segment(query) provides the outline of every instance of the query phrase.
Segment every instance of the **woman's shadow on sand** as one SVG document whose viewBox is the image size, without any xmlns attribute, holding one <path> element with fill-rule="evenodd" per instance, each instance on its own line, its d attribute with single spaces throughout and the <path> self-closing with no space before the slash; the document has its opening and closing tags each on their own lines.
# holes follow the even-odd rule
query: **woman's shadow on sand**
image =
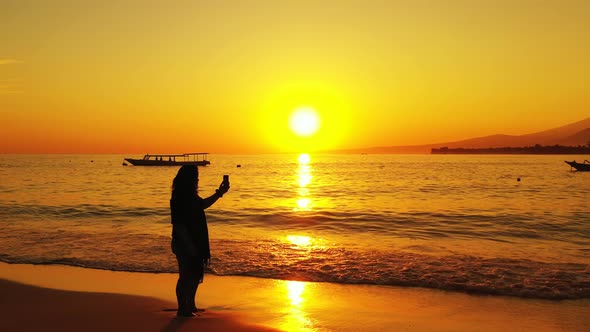
<svg viewBox="0 0 590 332">
<path fill-rule="evenodd" d="M 189 320 L 189 318 L 179 317 L 173 317 L 168 323 L 161 331 L 162 332 L 174 332 L 179 331 L 184 324 Z"/>
<path fill-rule="evenodd" d="M 187 321 L 191 319 L 191 318 L 187 317 L 182 317 L 174 316 L 168 323 L 161 331 L 162 332 L 175 332 L 180 330 L 182 326 L 186 324 Z M 177 312 L 177 308 L 166 308 L 161 310 L 164 312 Z M 197 314 L 196 316 L 192 318 L 196 318 L 200 315 Z"/>
<path fill-rule="evenodd" d="M 203 315 L 204 311 L 200 311 L 196 313 L 194 317 L 184 317 L 174 316 L 168 323 L 161 331 L 162 332 L 175 332 L 180 330 L 182 326 L 186 324 L 189 321 L 193 319 L 197 319 L 201 316 Z M 179 310 L 176 308 L 165 308 L 161 310 L 164 312 L 173 312 L 175 313 Z"/>
</svg>

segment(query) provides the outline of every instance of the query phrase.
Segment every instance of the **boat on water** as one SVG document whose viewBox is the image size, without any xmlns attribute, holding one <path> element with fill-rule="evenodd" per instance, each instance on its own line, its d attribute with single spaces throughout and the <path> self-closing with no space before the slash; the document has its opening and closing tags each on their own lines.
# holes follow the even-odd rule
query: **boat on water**
<svg viewBox="0 0 590 332">
<path fill-rule="evenodd" d="M 207 161 L 208 153 L 200 152 L 198 153 L 170 154 L 146 154 L 142 159 L 124 158 L 124 160 L 130 163 L 135 166 L 178 166 L 187 165 L 206 166 L 210 164 L 209 159 Z"/>
<path fill-rule="evenodd" d="M 575 161 L 564 161 L 570 166 L 578 171 L 590 171 L 590 163 L 588 160 L 584 160 L 584 162 L 583 163 L 579 163 L 574 160 Z"/>
</svg>

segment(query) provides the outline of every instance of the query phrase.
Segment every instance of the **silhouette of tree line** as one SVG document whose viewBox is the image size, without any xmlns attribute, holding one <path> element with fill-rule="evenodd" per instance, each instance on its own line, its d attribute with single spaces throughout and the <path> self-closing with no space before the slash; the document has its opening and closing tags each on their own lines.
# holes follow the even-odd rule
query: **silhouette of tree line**
<svg viewBox="0 0 590 332">
<path fill-rule="evenodd" d="M 587 146 L 564 146 L 560 145 L 544 146 L 537 144 L 533 146 L 519 147 L 482 148 L 447 148 L 449 147 L 435 148 L 431 148 L 431 154 L 590 154 L 590 141 Z"/>
</svg>

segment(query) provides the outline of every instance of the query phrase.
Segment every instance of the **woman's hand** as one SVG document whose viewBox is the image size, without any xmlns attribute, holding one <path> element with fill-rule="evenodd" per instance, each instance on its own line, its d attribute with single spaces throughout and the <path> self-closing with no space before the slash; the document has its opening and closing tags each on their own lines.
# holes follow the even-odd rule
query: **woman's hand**
<svg viewBox="0 0 590 332">
<path fill-rule="evenodd" d="M 222 182 L 219 187 L 218 192 L 223 195 L 224 194 L 228 192 L 230 188 L 230 183 L 228 182 L 222 181 Z"/>
</svg>

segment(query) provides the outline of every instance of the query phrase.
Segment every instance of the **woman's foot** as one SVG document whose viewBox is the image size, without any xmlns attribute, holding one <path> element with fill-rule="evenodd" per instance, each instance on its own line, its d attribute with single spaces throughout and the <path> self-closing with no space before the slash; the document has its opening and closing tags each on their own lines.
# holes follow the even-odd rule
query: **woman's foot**
<svg viewBox="0 0 590 332">
<path fill-rule="evenodd" d="M 193 312 L 185 310 L 178 310 L 177 313 L 177 317 L 186 317 L 188 318 L 197 316 Z"/>
</svg>

